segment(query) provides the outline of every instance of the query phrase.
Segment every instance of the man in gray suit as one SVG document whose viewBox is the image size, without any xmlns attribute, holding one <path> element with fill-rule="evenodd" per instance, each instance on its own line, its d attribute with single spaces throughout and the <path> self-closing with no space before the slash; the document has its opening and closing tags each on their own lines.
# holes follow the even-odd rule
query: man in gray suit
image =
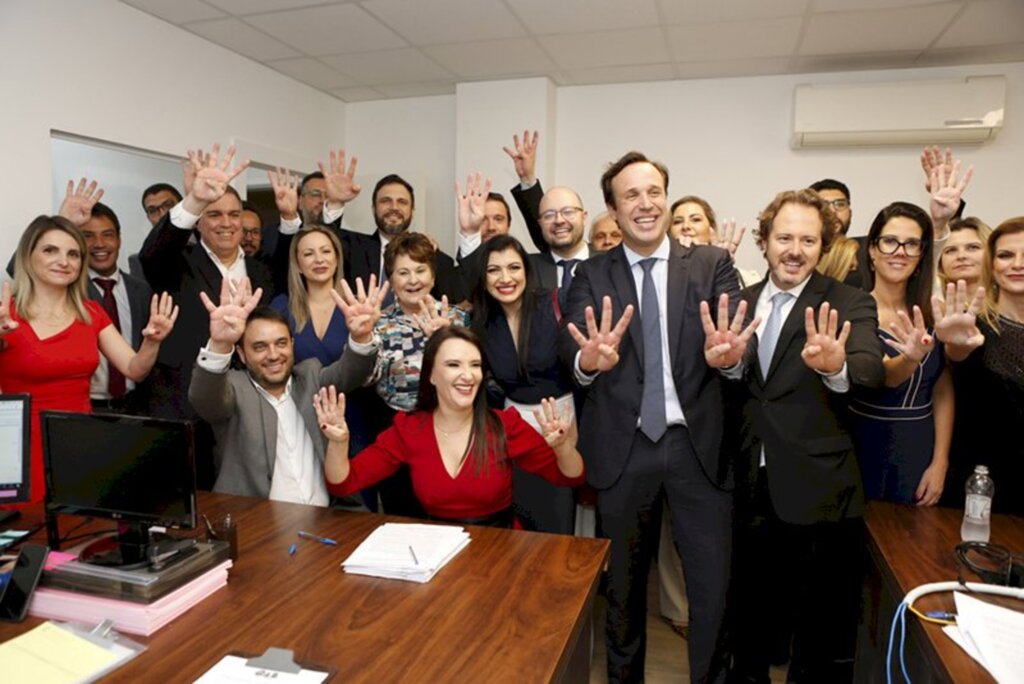
<svg viewBox="0 0 1024 684">
<path fill-rule="evenodd" d="M 201 297 L 210 317 L 210 340 L 199 352 L 189 389 L 189 399 L 199 416 L 211 424 L 216 438 L 215 461 L 218 471 L 213 491 L 325 506 L 329 500 L 322 471 L 325 443 L 317 423 L 311 397 L 322 387 L 335 386 L 339 392 L 348 392 L 361 386 L 373 371 L 378 346 L 372 334 L 387 287 L 375 288 L 357 298 L 346 290 L 345 299 L 338 297 L 351 337 L 340 359 L 325 367 L 315 357 L 294 365 L 293 338 L 285 317 L 267 306 L 258 307 L 261 291 L 251 292 L 247 278 L 239 286 L 224 278 L 219 305 L 214 305 L 204 292 Z M 228 370 L 233 350 L 237 352 L 247 370 Z"/>
</svg>

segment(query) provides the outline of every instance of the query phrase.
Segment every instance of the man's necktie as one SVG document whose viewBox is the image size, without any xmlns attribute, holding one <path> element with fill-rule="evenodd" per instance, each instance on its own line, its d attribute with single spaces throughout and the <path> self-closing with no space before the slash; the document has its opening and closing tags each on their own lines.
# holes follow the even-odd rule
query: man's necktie
<svg viewBox="0 0 1024 684">
<path fill-rule="evenodd" d="M 778 292 L 771 297 L 772 309 L 763 333 L 759 338 L 758 347 L 758 355 L 761 369 L 762 377 L 766 379 L 784 319 L 783 314 L 783 308 L 788 301 L 794 297 L 790 292 Z"/>
<path fill-rule="evenodd" d="M 640 430 L 653 442 L 657 442 L 664 434 L 667 428 L 663 367 L 663 355 L 661 335 L 660 312 L 657 292 L 652 275 L 652 269 L 658 260 L 654 258 L 647 258 L 639 262 L 644 271 L 641 306 L 641 317 L 644 347 L 644 380 L 641 409 L 641 417 Z"/>
<path fill-rule="evenodd" d="M 103 292 L 102 305 L 117 330 L 121 333 L 121 327 L 116 300 L 113 291 L 117 281 L 111 279 L 98 277 L 93 279 Z M 113 364 L 108 362 L 108 391 L 112 398 L 122 398 L 126 392 L 126 383 L 124 375 L 115 368 Z"/>
<path fill-rule="evenodd" d="M 568 293 L 573 277 L 573 272 L 576 265 L 582 260 L 573 258 L 559 260 L 557 264 L 562 267 L 562 276 L 558 294 L 559 303 L 560 309 L 566 307 Z"/>
</svg>

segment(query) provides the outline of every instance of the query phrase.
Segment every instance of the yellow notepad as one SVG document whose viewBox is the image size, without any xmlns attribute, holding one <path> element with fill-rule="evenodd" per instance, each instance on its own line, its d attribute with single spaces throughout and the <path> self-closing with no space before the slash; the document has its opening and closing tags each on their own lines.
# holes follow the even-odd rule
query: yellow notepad
<svg viewBox="0 0 1024 684">
<path fill-rule="evenodd" d="M 0 644 L 0 660 L 3 664 L 5 684 L 59 684 L 79 681 L 105 670 L 125 656 L 94 644 L 52 623 L 47 622 L 19 636 Z"/>
</svg>

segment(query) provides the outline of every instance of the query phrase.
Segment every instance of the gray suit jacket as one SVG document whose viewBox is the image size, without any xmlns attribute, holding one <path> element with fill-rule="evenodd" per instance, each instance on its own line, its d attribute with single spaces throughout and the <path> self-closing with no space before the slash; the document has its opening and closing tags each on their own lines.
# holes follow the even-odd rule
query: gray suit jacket
<svg viewBox="0 0 1024 684">
<path fill-rule="evenodd" d="M 217 492 L 268 498 L 276 460 L 277 414 L 252 384 L 247 370 L 229 370 L 224 373 L 212 373 L 195 365 L 189 389 L 189 399 L 199 416 L 211 424 L 216 438 L 215 459 L 218 475 L 213 489 Z M 359 355 L 346 346 L 340 359 L 325 368 L 318 359 L 308 359 L 293 366 L 291 393 L 313 442 L 315 457 L 323 464 L 325 441 L 317 422 L 311 399 L 312 395 L 321 387 L 333 385 L 341 392 L 347 393 L 363 385 L 374 368 L 376 354 Z"/>
</svg>

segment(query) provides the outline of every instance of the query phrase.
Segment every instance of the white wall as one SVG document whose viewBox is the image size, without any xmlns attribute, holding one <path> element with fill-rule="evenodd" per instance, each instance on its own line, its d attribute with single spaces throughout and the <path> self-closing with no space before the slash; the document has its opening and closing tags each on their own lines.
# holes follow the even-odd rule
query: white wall
<svg viewBox="0 0 1024 684">
<path fill-rule="evenodd" d="M 5 161 L 0 166 L 0 188 L 5 224 L 0 234 L 0 255 L 12 254 L 22 230 L 34 216 L 53 208 L 50 133 L 55 130 L 172 155 L 183 155 L 187 149 L 237 141 L 243 152 L 264 163 L 313 168 L 314 160 L 325 157 L 328 147 L 344 146 L 345 105 L 335 99 L 114 0 L 2 0 L 0 14 L 0 99 L 5 103 L 0 139 Z"/>
</svg>

